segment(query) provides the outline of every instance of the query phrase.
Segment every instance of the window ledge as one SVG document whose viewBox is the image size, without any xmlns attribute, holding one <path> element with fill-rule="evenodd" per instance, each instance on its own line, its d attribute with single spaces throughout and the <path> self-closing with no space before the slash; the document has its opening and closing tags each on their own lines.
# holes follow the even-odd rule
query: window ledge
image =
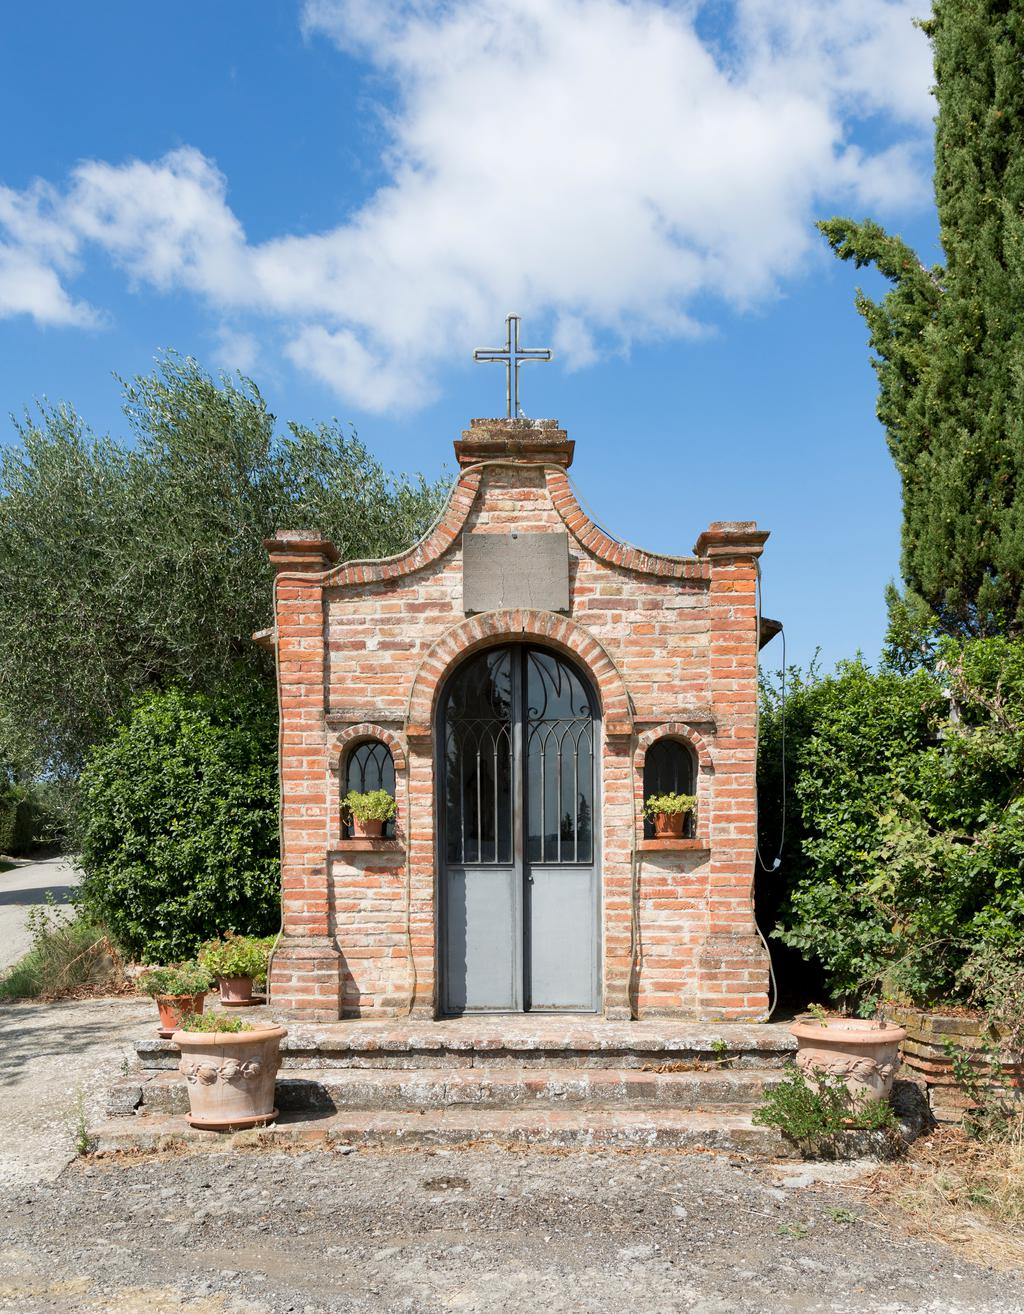
<svg viewBox="0 0 1024 1314">
<path fill-rule="evenodd" d="M 355 837 L 339 839 L 335 844 L 331 852 L 339 853 L 372 852 L 404 853 L 406 847 L 404 841 L 400 839 L 377 837 Z"/>
<path fill-rule="evenodd" d="M 638 850 L 642 852 L 672 851 L 695 852 L 710 852 L 710 844 L 704 837 L 685 838 L 656 837 L 640 839 L 638 843 Z"/>
</svg>

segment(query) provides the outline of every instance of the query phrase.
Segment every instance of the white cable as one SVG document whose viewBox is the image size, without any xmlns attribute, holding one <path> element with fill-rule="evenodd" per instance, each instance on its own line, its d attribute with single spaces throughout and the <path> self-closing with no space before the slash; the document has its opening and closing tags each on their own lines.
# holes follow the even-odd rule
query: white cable
<svg viewBox="0 0 1024 1314">
<path fill-rule="evenodd" d="M 767 871 L 777 871 L 780 866 L 785 828 L 785 633 L 783 627 L 783 679 L 782 720 L 783 782 L 782 822 L 778 854 L 769 870 L 760 855 L 758 830 L 759 822 L 758 796 L 755 782 L 755 881 L 758 862 Z M 751 909 L 754 926 L 765 950 L 768 961 L 772 996 L 772 1001 L 762 1021 L 769 1022 L 779 1002 L 779 993 L 770 948 L 757 920 L 753 886 L 751 893 Z M 760 643 L 761 616 L 761 574 L 759 562 L 756 566 L 756 627 L 757 642 Z M 760 704 L 758 695 L 755 711 L 755 744 L 759 741 Z"/>
</svg>

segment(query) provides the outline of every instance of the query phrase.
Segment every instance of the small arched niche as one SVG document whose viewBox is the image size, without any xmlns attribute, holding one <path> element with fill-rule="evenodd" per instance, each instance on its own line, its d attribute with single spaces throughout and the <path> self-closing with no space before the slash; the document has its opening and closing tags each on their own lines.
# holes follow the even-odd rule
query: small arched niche
<svg viewBox="0 0 1024 1314">
<path fill-rule="evenodd" d="M 379 739 L 366 738 L 348 748 L 342 761 L 341 784 L 341 798 L 345 797 L 351 791 L 365 793 L 383 789 L 394 798 L 396 793 L 396 776 L 394 759 L 389 745 Z M 393 817 L 384 824 L 382 834 L 384 838 L 395 838 L 396 821 Z M 344 822 L 343 838 L 352 838 L 351 820 Z"/>
<path fill-rule="evenodd" d="M 673 793 L 697 795 L 697 760 L 691 746 L 681 739 L 667 735 L 656 739 L 646 747 L 643 768 L 643 795 L 644 801 L 656 794 Z M 695 814 L 691 813 L 687 818 L 683 837 L 692 838 L 696 835 Z M 651 839 L 655 835 L 653 819 L 644 815 L 644 839 Z"/>
</svg>

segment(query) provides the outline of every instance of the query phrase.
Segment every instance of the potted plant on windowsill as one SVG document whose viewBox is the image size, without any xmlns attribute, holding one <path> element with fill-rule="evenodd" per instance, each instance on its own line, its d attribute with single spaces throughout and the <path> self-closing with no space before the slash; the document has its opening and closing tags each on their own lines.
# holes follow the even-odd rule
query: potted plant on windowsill
<svg viewBox="0 0 1024 1314">
<path fill-rule="evenodd" d="M 395 799 L 385 790 L 381 789 L 364 793 L 350 791 L 341 802 L 351 820 L 354 835 L 360 837 L 380 837 L 385 823 L 394 817 L 397 809 Z"/>
<path fill-rule="evenodd" d="M 189 1123 L 194 1127 L 215 1130 L 231 1130 L 265 1124 L 274 1120 L 278 1112 L 275 1106 L 275 1082 L 280 1063 L 280 1042 L 288 1031 L 278 1025 L 254 1026 L 236 1017 L 210 1014 L 190 1017 L 172 1038 L 180 1050 L 179 1072 L 186 1078 L 190 1107 Z"/>
<path fill-rule="evenodd" d="M 266 980 L 270 949 L 274 939 L 237 935 L 229 931 L 223 939 L 211 940 L 202 946 L 199 953 L 199 962 L 218 983 L 221 1003 L 230 1006 L 242 1006 L 252 1004 L 253 982 Z"/>
<path fill-rule="evenodd" d="M 137 982 L 138 989 L 154 998 L 157 1005 L 160 1019 L 160 1035 L 166 1039 L 190 1016 L 203 1013 L 205 996 L 211 984 L 211 974 L 196 962 L 188 962 L 180 964 L 154 968 L 140 975 Z"/>
<path fill-rule="evenodd" d="M 695 810 L 697 802 L 696 796 L 671 792 L 652 795 L 645 800 L 644 807 L 645 815 L 653 819 L 655 835 L 660 838 L 681 838 L 688 815 Z"/>
</svg>

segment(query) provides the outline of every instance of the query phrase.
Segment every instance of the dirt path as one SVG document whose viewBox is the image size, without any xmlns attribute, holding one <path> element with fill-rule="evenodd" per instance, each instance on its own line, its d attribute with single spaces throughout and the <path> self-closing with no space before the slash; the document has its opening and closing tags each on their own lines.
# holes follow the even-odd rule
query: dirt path
<svg viewBox="0 0 1024 1314">
<path fill-rule="evenodd" d="M 0 872 L 0 971 L 16 962 L 31 947 L 31 937 L 26 926 L 26 914 L 30 908 L 45 903 L 47 893 L 52 893 L 56 904 L 65 906 L 78 878 L 70 862 L 61 858 L 50 858 L 35 862 L 21 863 L 9 870 Z"/>
<path fill-rule="evenodd" d="M 100 1107 L 107 1087 L 125 1063 L 134 1058 L 132 1042 L 154 1010 L 150 999 L 122 998 L 51 1004 L 0 1004 L 0 1187 L 54 1179 L 75 1156 L 75 1136 L 81 1113 Z"/>
</svg>

